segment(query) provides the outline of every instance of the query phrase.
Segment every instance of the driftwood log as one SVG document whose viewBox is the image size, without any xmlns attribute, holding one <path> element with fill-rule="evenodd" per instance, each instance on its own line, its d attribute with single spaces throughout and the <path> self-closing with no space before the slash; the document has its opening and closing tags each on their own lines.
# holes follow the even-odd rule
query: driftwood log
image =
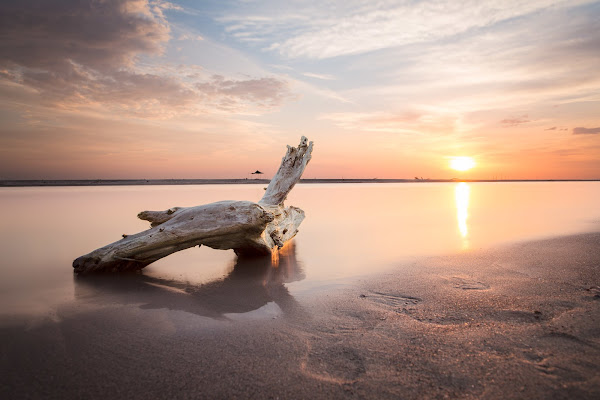
<svg viewBox="0 0 600 400">
<path fill-rule="evenodd" d="M 132 235 L 93 251 L 74 260 L 73 265 L 75 272 L 80 274 L 103 271 L 123 271 L 140 269 L 155 261 L 175 252 L 191 247 L 204 245 L 216 249 L 232 249 L 239 255 L 269 255 L 280 248 L 298 232 L 298 227 L 304 218 L 304 213 L 301 209 L 291 206 L 285 207 L 283 203 L 291 190 L 300 179 L 305 168 L 311 158 L 313 144 L 303 137 L 298 147 L 289 146 L 278 170 L 268 186 L 263 197 L 258 203 L 247 201 L 222 201 L 194 207 L 174 207 L 164 211 L 144 211 L 138 214 L 138 218 L 151 222 L 151 229 Z"/>
</svg>

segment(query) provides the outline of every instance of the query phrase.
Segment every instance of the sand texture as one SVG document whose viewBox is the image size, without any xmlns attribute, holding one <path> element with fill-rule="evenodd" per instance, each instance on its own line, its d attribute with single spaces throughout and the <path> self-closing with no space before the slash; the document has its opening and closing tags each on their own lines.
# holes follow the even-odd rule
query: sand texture
<svg viewBox="0 0 600 400">
<path fill-rule="evenodd" d="M 75 301 L 66 304 L 46 319 L 8 318 L 1 321 L 0 398 L 140 398 L 329 398 L 426 399 L 430 398 L 503 399 L 600 399 L 600 233 L 589 233 L 403 263 L 395 271 L 371 278 L 344 290 L 321 291 L 312 298 L 294 299 L 285 284 L 301 278 L 302 271 L 294 270 L 292 260 L 283 260 L 277 271 L 259 262 L 239 261 L 225 279 L 197 287 L 138 275 L 75 280 Z"/>
</svg>

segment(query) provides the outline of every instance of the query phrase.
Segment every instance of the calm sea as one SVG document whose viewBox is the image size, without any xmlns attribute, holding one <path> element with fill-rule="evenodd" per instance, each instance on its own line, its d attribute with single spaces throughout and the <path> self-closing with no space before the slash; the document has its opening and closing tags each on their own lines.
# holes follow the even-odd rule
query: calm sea
<svg viewBox="0 0 600 400">
<path fill-rule="evenodd" d="M 518 183 L 313 184 L 296 185 L 286 203 L 304 209 L 306 217 L 294 242 L 269 269 L 268 275 L 283 282 L 291 295 L 300 298 L 394 268 L 399 268 L 411 258 L 469 251 L 515 241 L 600 230 L 600 182 L 524 182 Z M 73 276 L 71 264 L 73 259 L 129 234 L 148 229 L 148 223 L 137 219 L 136 214 L 143 210 L 162 210 L 175 206 L 193 206 L 221 200 L 259 200 L 265 185 L 200 185 L 192 186 L 44 187 L 40 188 L 0 188 L 0 315 L 51 313 L 54 307 L 86 296 L 88 286 Z M 243 270 L 255 267 L 236 263 L 235 253 L 201 247 L 176 253 L 145 268 L 143 274 L 148 284 L 178 287 L 213 287 L 221 281 L 232 282 L 243 288 L 245 279 L 256 281 L 257 276 Z M 106 289 L 94 287 L 95 293 Z"/>
</svg>

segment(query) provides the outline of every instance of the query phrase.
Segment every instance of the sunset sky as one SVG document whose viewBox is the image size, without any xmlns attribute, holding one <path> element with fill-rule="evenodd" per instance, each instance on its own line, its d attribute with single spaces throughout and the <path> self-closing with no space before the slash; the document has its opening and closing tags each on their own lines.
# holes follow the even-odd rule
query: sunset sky
<svg viewBox="0 0 600 400">
<path fill-rule="evenodd" d="M 233 1 L 19 0 L 0 3 L 0 179 L 244 178 L 257 168 L 272 177 L 288 143 L 296 145 L 303 134 L 315 142 L 313 157 L 304 178 L 398 178 L 549 179 L 600 179 L 600 1 L 571 0 L 309 1 Z M 449 168 L 451 157 L 472 157 L 477 166 L 462 173 Z"/>
</svg>

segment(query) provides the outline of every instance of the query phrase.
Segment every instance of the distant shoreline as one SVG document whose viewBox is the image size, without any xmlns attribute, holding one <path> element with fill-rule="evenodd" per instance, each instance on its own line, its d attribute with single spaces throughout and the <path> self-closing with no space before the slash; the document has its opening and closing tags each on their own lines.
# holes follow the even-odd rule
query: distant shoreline
<svg viewBox="0 0 600 400">
<path fill-rule="evenodd" d="M 109 179 L 98 179 L 94 180 L 0 180 L 0 187 L 32 187 L 55 186 L 127 186 L 150 185 L 205 185 L 236 184 L 268 184 L 271 179 L 117 179 L 113 180 Z M 300 183 L 324 184 L 339 183 L 437 183 L 460 182 L 492 182 L 496 183 L 503 182 L 591 182 L 600 181 L 600 179 L 550 179 L 530 180 L 526 179 L 500 180 L 446 179 L 337 179 L 322 179 L 302 179 Z"/>
</svg>

